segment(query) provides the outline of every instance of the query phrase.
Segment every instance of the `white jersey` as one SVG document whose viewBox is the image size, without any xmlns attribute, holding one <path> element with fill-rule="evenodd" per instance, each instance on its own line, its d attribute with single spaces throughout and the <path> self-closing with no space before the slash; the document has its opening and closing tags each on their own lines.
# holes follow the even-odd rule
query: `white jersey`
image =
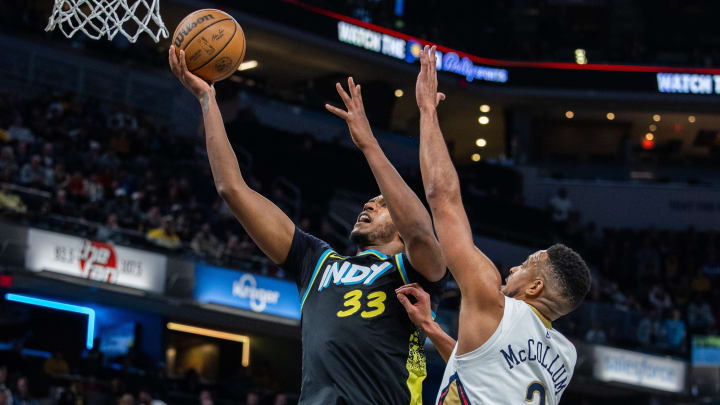
<svg viewBox="0 0 720 405">
<path fill-rule="evenodd" d="M 504 314 L 496 330 L 488 341 L 473 351 L 460 355 L 456 355 L 457 345 L 449 359 L 436 401 L 436 405 L 487 405 L 512 404 L 555 405 L 559 403 L 561 396 L 571 379 L 577 358 L 576 349 L 568 339 L 552 328 L 551 323 L 532 307 L 523 301 L 505 297 Z"/>
</svg>

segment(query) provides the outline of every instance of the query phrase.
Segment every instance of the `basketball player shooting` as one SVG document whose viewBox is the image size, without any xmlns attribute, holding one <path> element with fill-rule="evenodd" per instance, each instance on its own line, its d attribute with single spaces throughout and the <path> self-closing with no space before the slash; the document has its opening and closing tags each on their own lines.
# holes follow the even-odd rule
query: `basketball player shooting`
<svg viewBox="0 0 720 405">
<path fill-rule="evenodd" d="M 207 151 L 216 188 L 252 239 L 268 258 L 295 276 L 301 298 L 303 361 L 300 404 L 422 404 L 421 387 L 426 374 L 423 344 L 425 337 L 410 320 L 402 306 L 393 296 L 396 287 L 415 282 L 429 292 L 429 309 L 438 303 L 446 270 L 428 212 L 395 170 L 377 145 L 365 116 L 359 87 L 349 78 L 350 96 L 337 84 L 338 90 L 348 110 L 327 108 L 347 121 L 354 141 L 367 158 L 382 193 L 365 204 L 349 236 L 358 247 L 357 254 L 349 257 L 340 255 L 325 242 L 300 230 L 276 205 L 250 188 L 245 182 L 225 130 L 213 87 L 187 70 L 183 50 L 176 54 L 173 46 L 169 52 L 169 62 L 173 72 L 187 89 L 199 100 L 203 113 Z"/>
<path fill-rule="evenodd" d="M 436 404 L 514 404 L 526 402 L 540 405 L 557 404 L 571 379 L 577 358 L 575 347 L 561 334 L 553 328 L 551 322 L 569 313 L 579 306 L 590 288 L 591 280 L 589 270 L 581 257 L 568 247 L 558 244 L 530 255 L 525 262 L 512 268 L 504 286 L 498 271 L 492 262 L 474 245 L 470 225 L 462 203 L 459 181 L 440 129 L 436 107 L 444 95 L 437 92 L 437 81 L 435 49 L 426 46 L 420 57 L 421 67 L 416 86 L 416 97 L 420 112 L 420 165 L 426 196 L 430 206 L 442 253 L 460 289 L 462 297 L 459 315 L 459 329 L 457 342 L 441 330 L 431 317 L 427 293 L 418 285 L 403 286 L 397 290 L 397 297 L 406 309 L 412 321 L 428 335 L 447 364 L 440 390 L 436 400 Z M 415 297 L 415 303 L 410 302 L 409 296 Z"/>
</svg>

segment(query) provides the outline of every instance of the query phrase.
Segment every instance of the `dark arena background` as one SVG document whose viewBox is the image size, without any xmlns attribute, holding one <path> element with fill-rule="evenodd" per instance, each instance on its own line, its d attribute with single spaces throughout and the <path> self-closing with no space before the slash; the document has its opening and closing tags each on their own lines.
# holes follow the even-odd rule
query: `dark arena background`
<svg viewBox="0 0 720 405">
<path fill-rule="evenodd" d="M 276 203 L 299 227 L 329 242 L 341 255 L 356 252 L 348 236 L 358 212 L 379 191 L 363 156 L 353 145 L 346 124 L 323 109 L 325 103 L 340 105 L 334 84 L 352 75 L 363 87 L 366 112 L 381 146 L 414 191 L 425 201 L 418 156 L 419 113 L 414 96 L 419 54 L 424 44 L 437 44 L 439 87 L 448 97 L 438 108 L 440 123 L 459 175 L 476 245 L 492 259 L 503 275 L 536 250 L 560 241 L 582 253 L 592 271 L 593 286 L 581 308 L 553 325 L 573 342 L 579 355 L 574 375 L 561 404 L 720 404 L 720 46 L 719 1 L 552 0 L 454 1 L 418 0 L 279 0 L 245 1 L 160 0 L 162 17 L 170 33 L 184 16 L 199 8 L 218 8 L 232 15 L 244 29 L 248 50 L 238 72 L 215 86 L 227 131 L 248 185 Z M 59 31 L 44 31 L 54 6 L 51 0 L 1 0 L 0 5 L 0 404 L 147 404 L 296 404 L 300 393 L 301 353 L 299 296 L 294 277 L 264 258 L 216 192 L 207 158 L 201 108 L 167 68 L 168 37 L 156 43 L 146 34 L 132 44 L 122 35 L 92 41 L 80 31 L 68 39 Z M 460 292 L 450 279 L 437 314 L 438 323 L 452 336 L 457 335 Z M 433 404 L 446 365 L 428 339 L 424 403 Z"/>
</svg>

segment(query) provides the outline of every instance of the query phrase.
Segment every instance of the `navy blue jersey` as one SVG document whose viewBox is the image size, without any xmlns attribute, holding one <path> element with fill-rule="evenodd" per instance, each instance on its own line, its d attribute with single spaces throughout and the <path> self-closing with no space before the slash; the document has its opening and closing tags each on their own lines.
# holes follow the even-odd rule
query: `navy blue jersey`
<svg viewBox="0 0 720 405">
<path fill-rule="evenodd" d="M 326 243 L 296 228 L 290 252 L 283 268 L 296 276 L 301 299 L 302 324 L 302 384 L 300 404 L 384 404 L 422 404 L 422 384 L 426 375 L 424 346 L 425 336 L 410 321 L 405 310 L 396 298 L 395 289 L 404 284 L 418 282 L 431 295 L 432 311 L 437 309 L 445 279 L 431 283 L 414 270 L 404 254 L 388 256 L 374 250 L 364 251 L 355 256 L 341 256 Z"/>
</svg>

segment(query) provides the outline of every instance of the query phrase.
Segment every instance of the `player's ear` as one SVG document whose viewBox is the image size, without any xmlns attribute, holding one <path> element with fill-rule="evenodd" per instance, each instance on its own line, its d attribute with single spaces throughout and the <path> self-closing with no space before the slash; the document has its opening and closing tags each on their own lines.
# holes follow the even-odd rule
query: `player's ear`
<svg viewBox="0 0 720 405">
<path fill-rule="evenodd" d="M 525 296 L 528 297 L 538 297 L 542 292 L 544 288 L 544 282 L 540 279 L 533 279 L 526 288 L 525 292 Z"/>
</svg>

